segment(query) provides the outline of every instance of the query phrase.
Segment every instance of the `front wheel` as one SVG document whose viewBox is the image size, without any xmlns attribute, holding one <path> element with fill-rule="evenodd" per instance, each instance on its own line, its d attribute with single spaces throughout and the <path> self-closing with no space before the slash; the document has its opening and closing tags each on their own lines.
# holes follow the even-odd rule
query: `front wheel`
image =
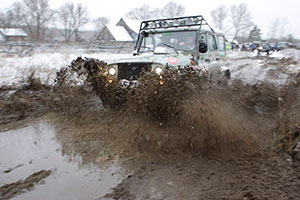
<svg viewBox="0 0 300 200">
<path fill-rule="evenodd" d="M 218 85 L 223 86 L 228 86 L 228 83 L 231 77 L 231 74 L 229 69 L 228 69 L 224 71 L 219 75 L 218 84 Z"/>
</svg>

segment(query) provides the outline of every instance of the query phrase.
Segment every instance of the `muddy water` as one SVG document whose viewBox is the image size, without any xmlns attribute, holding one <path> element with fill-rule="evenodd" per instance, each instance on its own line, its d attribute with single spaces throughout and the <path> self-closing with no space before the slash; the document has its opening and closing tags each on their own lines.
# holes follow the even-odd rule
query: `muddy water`
<svg viewBox="0 0 300 200">
<path fill-rule="evenodd" d="M 40 170 L 52 170 L 53 172 L 50 176 L 45 179 L 43 184 L 37 184 L 32 191 L 27 192 L 15 197 L 14 199 L 30 200 L 39 199 L 92 199 L 102 196 L 109 192 L 111 188 L 115 186 L 121 181 L 124 176 L 124 171 L 121 167 L 113 165 L 102 167 L 97 166 L 92 163 L 83 165 L 80 156 L 76 156 L 64 155 L 61 150 L 61 145 L 56 138 L 56 131 L 53 125 L 43 119 L 39 119 L 26 126 L 21 128 L 0 133 L 0 187 L 6 184 L 14 182 L 23 179 Z"/>
</svg>

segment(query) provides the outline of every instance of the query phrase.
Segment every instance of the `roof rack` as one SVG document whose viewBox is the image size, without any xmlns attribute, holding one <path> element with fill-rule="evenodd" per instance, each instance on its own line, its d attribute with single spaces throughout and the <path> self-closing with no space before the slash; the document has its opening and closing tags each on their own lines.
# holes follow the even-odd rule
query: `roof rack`
<svg viewBox="0 0 300 200">
<path fill-rule="evenodd" d="M 184 27 L 199 26 L 199 28 L 200 30 L 203 25 L 207 25 L 214 33 L 214 31 L 211 27 L 206 21 L 201 14 L 197 16 L 193 16 L 181 17 L 171 18 L 159 19 L 142 21 L 140 27 L 140 31 L 161 29 L 172 28 Z"/>
<path fill-rule="evenodd" d="M 196 16 L 189 16 L 183 17 L 169 18 L 150 20 L 146 20 L 141 22 L 140 28 L 136 44 L 134 49 L 136 50 L 138 46 L 138 43 L 141 42 L 140 39 L 141 35 L 147 30 L 165 29 L 170 28 L 186 27 L 199 26 L 199 31 L 201 31 L 201 26 L 206 25 L 210 28 L 212 32 L 214 32 L 213 28 L 209 25 L 202 15 L 198 15 Z"/>
</svg>

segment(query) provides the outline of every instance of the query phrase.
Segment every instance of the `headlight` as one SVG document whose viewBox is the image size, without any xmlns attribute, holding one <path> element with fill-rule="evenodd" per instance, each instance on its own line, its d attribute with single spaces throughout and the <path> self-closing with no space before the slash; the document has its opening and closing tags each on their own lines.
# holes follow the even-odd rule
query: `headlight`
<svg viewBox="0 0 300 200">
<path fill-rule="evenodd" d="M 163 71 L 164 70 L 160 67 L 157 67 L 154 69 L 157 74 L 160 75 Z"/>
<path fill-rule="evenodd" d="M 113 67 L 112 66 L 109 70 L 109 74 L 113 76 L 116 74 L 116 69 Z"/>
</svg>

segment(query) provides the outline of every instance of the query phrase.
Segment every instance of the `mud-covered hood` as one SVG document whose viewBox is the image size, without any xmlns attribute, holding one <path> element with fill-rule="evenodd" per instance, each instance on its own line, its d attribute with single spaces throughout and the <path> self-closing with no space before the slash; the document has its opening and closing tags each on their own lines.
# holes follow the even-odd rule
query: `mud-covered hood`
<svg viewBox="0 0 300 200">
<path fill-rule="evenodd" d="M 151 63 L 160 64 L 164 66 L 175 66 L 173 67 L 180 66 L 185 66 L 189 64 L 190 64 L 191 54 L 186 52 L 183 54 L 184 53 L 176 54 L 177 53 L 171 54 L 159 54 L 149 53 L 145 53 L 138 55 L 128 57 L 120 59 L 110 63 L 108 63 L 109 65 L 113 64 L 128 63 Z"/>
</svg>

